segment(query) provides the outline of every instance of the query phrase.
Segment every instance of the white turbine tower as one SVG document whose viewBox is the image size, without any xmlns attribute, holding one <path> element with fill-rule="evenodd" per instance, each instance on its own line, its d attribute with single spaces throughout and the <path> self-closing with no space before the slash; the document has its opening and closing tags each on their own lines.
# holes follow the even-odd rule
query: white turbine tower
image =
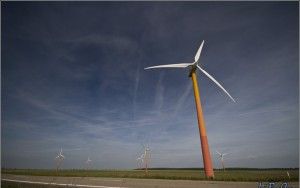
<svg viewBox="0 0 300 188">
<path fill-rule="evenodd" d="M 142 145 L 144 146 L 144 154 L 141 156 L 143 156 L 142 160 L 144 164 L 145 172 L 147 175 L 148 171 L 149 164 L 150 158 L 150 150 L 149 146 Z"/>
<path fill-rule="evenodd" d="M 221 162 L 223 170 L 225 171 L 224 160 L 224 156 L 230 154 L 228 153 L 221 153 L 217 151 L 216 151 L 219 156 L 219 158 Z"/>
<path fill-rule="evenodd" d="M 230 99 L 234 102 L 236 101 L 233 98 L 216 79 L 207 72 L 200 66 L 199 62 L 200 56 L 204 44 L 204 40 L 200 46 L 194 58 L 194 62 L 190 63 L 169 64 L 165 65 L 161 65 L 153 66 L 145 68 L 146 69 L 167 68 L 188 68 L 189 70 L 189 76 L 191 77 L 193 85 L 195 101 L 196 106 L 198 123 L 199 133 L 201 144 L 204 168 L 206 177 L 209 178 L 214 178 L 213 166 L 212 163 L 210 154 L 208 141 L 206 132 L 205 123 L 203 115 L 200 97 L 198 85 L 197 81 L 196 70 L 200 69 L 199 70 L 210 79 L 228 95 Z"/>
<path fill-rule="evenodd" d="M 62 162 L 65 158 L 65 157 L 62 153 L 62 147 L 59 153 L 56 157 L 55 159 L 56 161 L 56 169 L 58 172 L 59 167 L 60 167 Z"/>
</svg>

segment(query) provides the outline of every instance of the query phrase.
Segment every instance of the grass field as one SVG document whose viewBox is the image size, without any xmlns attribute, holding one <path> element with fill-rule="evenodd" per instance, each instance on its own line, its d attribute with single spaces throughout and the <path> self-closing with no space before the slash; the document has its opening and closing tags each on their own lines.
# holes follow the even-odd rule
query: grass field
<svg viewBox="0 0 300 188">
<path fill-rule="evenodd" d="M 58 173 L 54 170 L 25 169 L 2 169 L 2 174 L 26 175 L 39 176 L 56 176 L 79 177 L 103 177 L 126 178 L 136 178 L 159 179 L 170 179 L 193 180 L 206 180 L 204 174 L 203 170 L 197 169 L 150 169 L 146 176 L 143 170 L 60 170 Z M 274 182 L 283 181 L 299 181 L 299 169 L 229 169 L 225 171 L 219 170 L 215 170 L 215 181 L 253 181 L 257 182 L 261 181 L 265 182 L 270 181 L 276 181 Z M 288 170 L 290 177 L 289 179 L 287 175 Z"/>
</svg>

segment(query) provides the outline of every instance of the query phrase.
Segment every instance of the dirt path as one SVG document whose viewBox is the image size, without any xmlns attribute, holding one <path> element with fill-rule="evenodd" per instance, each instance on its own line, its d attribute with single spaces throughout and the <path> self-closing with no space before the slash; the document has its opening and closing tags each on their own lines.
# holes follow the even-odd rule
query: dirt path
<svg viewBox="0 0 300 188">
<path fill-rule="evenodd" d="M 219 187 L 230 188 L 258 188 L 258 182 L 233 182 L 211 181 L 203 181 L 181 180 L 170 180 L 148 179 L 141 179 L 119 178 L 111 178 L 89 177 L 59 177 L 37 176 L 27 176 L 2 174 L 2 181 L 16 182 L 20 185 L 21 184 L 37 184 L 44 185 L 48 187 L 54 187 L 53 185 L 65 186 L 80 187 L 107 188 L 144 188 L 205 188 L 215 188 Z M 298 188 L 299 184 L 298 182 L 288 183 L 288 187 Z M 281 183 L 277 183 L 274 187 L 281 187 Z M 268 187 L 266 183 L 264 187 Z"/>
</svg>

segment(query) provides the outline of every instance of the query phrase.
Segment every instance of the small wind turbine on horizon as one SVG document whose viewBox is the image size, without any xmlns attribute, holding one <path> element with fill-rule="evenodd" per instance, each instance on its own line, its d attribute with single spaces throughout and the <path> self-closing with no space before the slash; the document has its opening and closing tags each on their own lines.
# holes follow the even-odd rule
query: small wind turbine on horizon
<svg viewBox="0 0 300 188">
<path fill-rule="evenodd" d="M 142 160 L 144 163 L 144 167 L 146 175 L 148 172 L 149 163 L 150 157 L 150 150 L 149 146 L 147 146 L 143 145 L 144 149 L 143 160 Z"/>
<path fill-rule="evenodd" d="M 135 160 L 137 160 L 137 163 L 138 169 L 141 169 L 143 165 L 144 161 L 144 154 L 143 154 Z"/>
<path fill-rule="evenodd" d="M 86 169 L 88 170 L 90 166 L 90 163 L 93 161 L 89 159 L 91 158 L 89 156 L 88 158 L 85 162 L 85 163 L 87 167 Z"/>
<path fill-rule="evenodd" d="M 199 61 L 202 49 L 204 44 L 204 40 L 203 40 L 194 58 L 194 62 L 190 63 L 169 64 L 165 65 L 161 65 L 153 66 L 145 68 L 145 70 L 149 69 L 164 68 L 188 68 L 189 70 L 189 75 L 192 79 L 195 100 L 197 113 L 199 131 L 200 135 L 201 146 L 204 166 L 206 178 L 214 178 L 214 175 L 212 162 L 209 150 L 208 140 L 206 134 L 205 123 L 203 115 L 201 103 L 199 91 L 197 80 L 196 71 L 198 69 L 203 73 L 225 92 L 232 101 L 235 102 L 233 98 L 216 79 L 212 76 L 200 66 Z"/>
<path fill-rule="evenodd" d="M 56 162 L 57 162 L 56 165 L 56 170 L 58 171 L 60 166 L 61 166 L 62 161 L 66 158 L 65 157 L 62 153 L 62 147 L 59 153 L 55 158 Z"/>
<path fill-rule="evenodd" d="M 228 153 L 221 153 L 217 151 L 216 152 L 219 156 L 219 158 L 221 162 L 223 170 L 225 171 L 224 160 L 224 156 L 230 154 Z"/>
</svg>

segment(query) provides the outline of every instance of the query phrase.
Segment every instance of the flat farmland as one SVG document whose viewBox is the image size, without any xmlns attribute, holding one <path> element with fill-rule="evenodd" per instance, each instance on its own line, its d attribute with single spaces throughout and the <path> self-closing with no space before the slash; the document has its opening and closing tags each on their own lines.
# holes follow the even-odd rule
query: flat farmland
<svg viewBox="0 0 300 188">
<path fill-rule="evenodd" d="M 37 176 L 19 175 L 3 174 L 2 176 L 1 187 L 6 188 L 46 188 L 69 187 L 96 188 L 184 188 L 216 188 L 220 187 L 225 188 L 248 188 L 259 187 L 258 185 L 262 183 L 264 187 L 269 187 L 270 183 L 274 185 L 271 187 L 280 187 L 299 188 L 299 182 L 248 182 L 230 181 L 209 181 L 201 180 L 203 181 L 191 180 L 181 180 L 159 179 L 126 178 L 119 178 L 97 177 L 74 177 L 52 176 Z"/>
<path fill-rule="evenodd" d="M 2 174 L 22 175 L 39 176 L 48 176 L 55 177 L 59 176 L 64 177 L 98 177 L 121 178 L 127 178 L 150 179 L 159 179 L 182 180 L 206 180 L 204 174 L 203 170 L 197 169 L 150 169 L 147 174 L 142 170 L 74 170 L 59 170 L 58 172 L 55 170 L 24 169 L 2 169 Z M 215 170 L 215 176 L 214 181 L 228 181 L 251 182 L 270 182 L 272 181 L 277 182 L 284 181 L 295 182 L 299 181 L 299 169 L 229 169 L 225 171 L 221 170 Z M 288 170 L 290 177 L 286 174 Z"/>
</svg>

